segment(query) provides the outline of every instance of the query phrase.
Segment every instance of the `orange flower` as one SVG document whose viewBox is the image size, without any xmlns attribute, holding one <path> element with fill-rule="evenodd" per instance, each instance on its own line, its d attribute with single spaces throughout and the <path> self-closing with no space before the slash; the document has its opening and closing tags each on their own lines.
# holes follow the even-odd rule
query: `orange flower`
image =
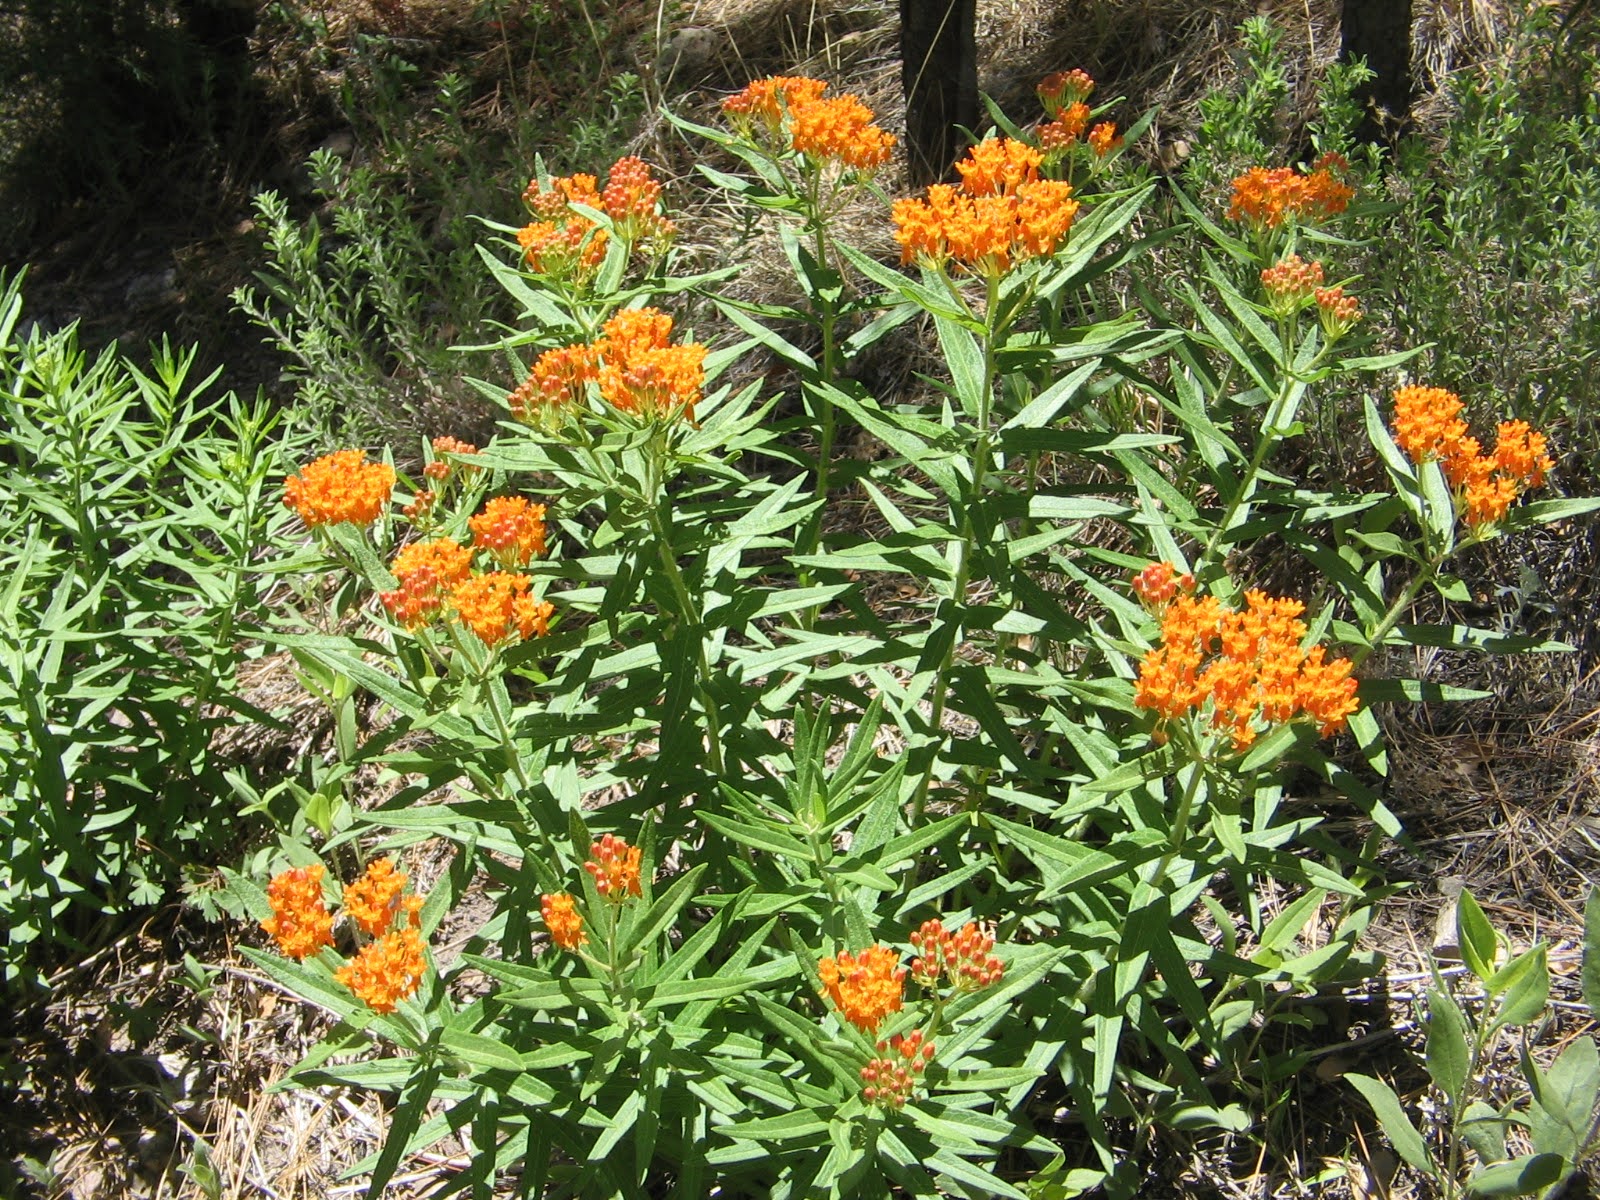
<svg viewBox="0 0 1600 1200">
<path fill-rule="evenodd" d="M 321 885 L 324 869 L 321 865 L 288 869 L 275 876 L 268 885 L 268 897 L 273 916 L 261 922 L 262 928 L 276 940 L 281 954 L 301 961 L 314 954 L 322 947 L 331 944 L 333 918 L 323 899 Z"/>
<path fill-rule="evenodd" d="M 947 932 L 939 919 L 926 921 L 910 937 L 911 944 L 921 953 L 911 963 L 911 976 L 926 988 L 935 988 L 942 974 L 948 974 L 954 988 L 959 992 L 979 990 L 999 981 L 1005 972 L 1003 962 L 993 955 L 994 937 L 975 922 L 969 922 L 958 932 Z"/>
<path fill-rule="evenodd" d="M 1304 716 L 1315 722 L 1324 737 L 1339 731 L 1358 706 L 1351 662 L 1342 659 L 1327 663 L 1323 647 L 1300 648 L 1306 634 L 1302 602 L 1250 589 L 1243 612 L 1224 609 L 1213 597 L 1176 596 L 1164 612 L 1160 644 L 1145 655 L 1137 681 L 1134 704 L 1154 711 L 1163 722 L 1198 712 L 1209 702 L 1211 728 L 1230 734 L 1236 751 L 1244 750 L 1256 740 L 1258 723 L 1282 723 Z"/>
<path fill-rule="evenodd" d="M 961 188 L 969 196 L 1014 195 L 1021 185 L 1038 181 L 1043 156 L 1038 150 L 1024 142 L 1007 137 L 986 139 L 970 148 L 967 156 L 955 164 L 962 181 Z"/>
<path fill-rule="evenodd" d="M 351 449 L 338 451 L 313 461 L 285 481 L 285 504 L 297 512 L 308 528 L 344 522 L 365 525 L 377 520 L 389 503 L 396 477 L 393 468 L 385 463 L 365 463 L 365 451 Z"/>
<path fill-rule="evenodd" d="M 576 910 L 574 897 L 565 893 L 543 895 L 541 903 L 542 916 L 554 944 L 563 950 L 576 950 L 587 941 L 583 919 Z"/>
<path fill-rule="evenodd" d="M 579 175 L 552 178 L 547 188 L 537 179 L 531 180 L 523 194 L 524 202 L 538 219 L 518 231 L 517 238 L 530 269 L 538 273 L 558 277 L 587 277 L 605 258 L 607 231 L 592 220 L 570 207 L 576 205 L 603 211 L 603 203 L 594 175 Z"/>
<path fill-rule="evenodd" d="M 649 166 L 637 157 L 627 156 L 616 161 L 609 170 L 606 188 L 602 194 L 600 207 L 611 217 L 618 235 L 628 241 L 636 241 L 647 234 L 662 236 L 672 232 L 672 224 L 657 213 L 662 191 L 661 184 L 654 179 Z"/>
<path fill-rule="evenodd" d="M 502 497 L 491 498 L 480 513 L 470 518 L 468 523 L 476 544 L 488 550 L 503 568 L 525 565 L 534 557 L 544 555 L 546 547 L 545 505 L 531 503 L 523 497 Z"/>
<path fill-rule="evenodd" d="M 818 967 L 824 993 L 843 1019 L 868 1034 L 874 1033 L 884 1018 L 902 1008 L 906 970 L 899 966 L 899 954 L 887 947 L 874 945 L 855 955 L 848 953 L 822 959 Z"/>
<path fill-rule="evenodd" d="M 493 647 L 510 638 L 514 630 L 523 640 L 546 634 L 554 608 L 548 602 L 528 596 L 533 581 L 526 576 L 496 571 L 471 577 L 459 583 L 451 590 L 450 599 L 458 620 L 469 628 L 486 646 Z"/>
<path fill-rule="evenodd" d="M 620 311 L 602 327 L 602 336 L 592 347 L 601 359 L 597 380 L 602 398 L 618 410 L 651 420 L 668 421 L 680 415 L 693 422 L 695 404 L 700 398 L 704 382 L 705 347 L 694 343 L 671 345 L 669 341 L 673 322 L 670 316 L 650 307 Z"/>
<path fill-rule="evenodd" d="M 1394 394 L 1394 427 L 1397 445 L 1415 462 L 1420 463 L 1430 458 L 1448 460 L 1460 457 L 1461 444 L 1467 433 L 1466 423 L 1459 416 L 1463 406 L 1459 396 L 1444 389 L 1411 385 L 1397 389 Z"/>
<path fill-rule="evenodd" d="M 875 114 L 855 96 L 847 94 L 835 98 L 821 99 L 790 109 L 790 144 L 792 149 L 818 162 L 834 161 L 854 170 L 867 171 L 883 165 L 891 158 L 896 139 L 872 123 Z"/>
<path fill-rule="evenodd" d="M 1013 139 L 990 139 L 974 147 L 956 168 L 964 180 L 960 189 L 938 183 L 928 188 L 926 200 L 902 199 L 893 203 L 892 216 L 905 264 L 921 258 L 937 266 L 952 260 L 974 273 L 991 277 L 1004 272 L 1024 258 L 1052 255 L 1066 237 L 1079 207 L 1070 184 L 1037 177 L 1042 157 L 1039 151 Z"/>
<path fill-rule="evenodd" d="M 1089 132 L 1087 142 L 1098 158 L 1105 158 L 1123 146 L 1123 138 L 1117 134 L 1115 122 L 1104 122 L 1097 125 Z"/>
<path fill-rule="evenodd" d="M 396 1004 L 417 992 L 426 969 L 423 944 L 419 928 L 410 925 L 398 931 L 386 934 L 365 946 L 350 963 L 335 972 L 335 979 L 376 1012 L 387 1013 L 394 1011 Z"/>
<path fill-rule="evenodd" d="M 1329 168 L 1335 160 L 1324 157 L 1307 175 L 1289 167 L 1271 168 L 1255 167 L 1233 180 L 1233 192 L 1228 214 L 1230 219 L 1243 221 L 1259 229 L 1274 229 L 1289 221 L 1319 222 L 1343 213 L 1355 191 L 1334 177 Z"/>
<path fill-rule="evenodd" d="M 395 916 L 400 910 L 400 898 L 408 877 L 404 872 L 397 871 L 391 858 L 385 857 L 370 863 L 364 876 L 344 889 L 345 912 L 361 930 L 374 938 L 387 932 Z"/>
<path fill-rule="evenodd" d="M 640 872 L 642 851 L 609 832 L 591 847 L 589 860 L 583 867 L 593 877 L 598 895 L 619 904 L 630 896 L 640 896 L 642 892 Z"/>
</svg>

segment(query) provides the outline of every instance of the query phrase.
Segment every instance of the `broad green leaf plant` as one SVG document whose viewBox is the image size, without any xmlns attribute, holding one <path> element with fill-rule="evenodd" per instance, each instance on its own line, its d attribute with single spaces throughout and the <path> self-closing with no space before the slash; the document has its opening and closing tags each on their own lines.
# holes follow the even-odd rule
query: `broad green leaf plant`
<svg viewBox="0 0 1600 1200">
<path fill-rule="evenodd" d="M 891 141 L 857 100 L 800 77 L 761 79 L 728 101 L 721 125 L 677 124 L 707 146 L 706 184 L 776 229 L 805 301 L 779 309 L 723 295 L 729 270 L 683 274 L 663 189 L 637 158 L 597 176 L 538 173 L 484 264 L 522 314 L 496 345 L 516 386 L 480 385 L 506 417 L 487 446 L 435 440 L 415 480 L 353 449 L 298 468 L 286 492 L 309 531 L 301 561 L 335 599 L 320 627 L 273 631 L 333 705 L 359 691 L 377 701 L 368 729 L 350 728 L 336 769 L 381 771 L 387 798 L 300 825 L 270 886 L 237 874 L 229 888 L 279 944 L 251 960 L 339 1022 L 288 1082 L 373 1087 L 397 1098 L 385 1148 L 358 1167 L 377 1192 L 411 1155 L 454 1131 L 476 1149 L 454 1189 L 485 1196 L 513 1169 L 529 1194 L 672 1195 L 1017 1195 L 1058 1150 L 1044 1121 L 1064 1110 L 1082 1153 L 1049 1176 L 1050 1195 L 1139 1192 L 1141 1145 L 1158 1124 L 1247 1130 L 1260 1116 L 1248 1106 L 1303 1064 L 1263 1031 L 1308 1017 L 1290 998 L 1370 969 L 1357 944 L 1382 889 L 1371 864 L 1381 837 L 1401 832 L 1381 795 L 1387 761 L 1374 705 L 1457 696 L 1434 682 L 1381 677 L 1379 649 L 1446 644 L 1499 652 L 1560 649 L 1512 634 L 1412 620 L 1419 595 L 1463 596 L 1449 564 L 1468 545 L 1594 509 L 1594 501 L 1522 498 L 1556 478 L 1544 435 L 1510 422 L 1486 452 L 1449 394 L 1414 383 L 1368 403 L 1357 472 L 1302 481 L 1290 450 L 1326 388 L 1407 362 L 1363 351 L 1358 281 L 1340 275 L 1337 221 L 1355 198 L 1336 159 L 1239 175 L 1229 196 L 1184 197 L 1185 223 L 1209 245 L 1172 311 L 1113 299 L 1145 294 L 1140 255 L 1175 232 L 1150 228 L 1152 183 L 1121 157 L 1122 137 L 1080 71 L 1041 84 L 1045 120 L 973 146 L 956 184 L 880 204 L 902 260 L 887 264 L 849 244 L 835 213 L 876 198 Z M 898 325 L 935 336 L 946 367 L 919 396 L 873 394 L 857 357 Z M 1374 823 L 1366 846 L 1342 845 L 1288 786 L 1290 768 L 1343 794 Z M 423 898 L 395 861 L 441 841 L 454 856 Z M 1304 590 L 1282 596 L 1257 585 L 1265 544 Z M 839 454 L 849 426 L 883 448 L 870 462 Z M 491 900 L 464 929 L 453 914 L 470 887 Z M 800 390 L 797 403 L 767 388 L 775 361 Z"/>
</svg>

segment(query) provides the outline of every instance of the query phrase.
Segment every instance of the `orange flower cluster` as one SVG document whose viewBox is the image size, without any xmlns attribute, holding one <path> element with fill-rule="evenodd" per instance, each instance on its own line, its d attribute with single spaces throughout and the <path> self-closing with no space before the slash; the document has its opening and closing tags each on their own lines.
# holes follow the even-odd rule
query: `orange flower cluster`
<svg viewBox="0 0 1600 1200">
<path fill-rule="evenodd" d="M 670 316 L 652 308 L 626 309 L 607 321 L 593 349 L 600 362 L 597 381 L 601 397 L 619 411 L 634 414 L 652 421 L 669 421 L 681 414 L 691 422 L 704 384 L 705 346 L 695 343 L 672 345 L 669 341 L 673 322 Z"/>
<path fill-rule="evenodd" d="M 281 954 L 301 961 L 314 954 L 323 946 L 331 945 L 333 918 L 323 898 L 321 883 L 325 869 L 320 865 L 288 869 L 273 878 L 268 886 L 268 898 L 273 914 L 260 924 L 276 941 Z"/>
<path fill-rule="evenodd" d="M 895 1035 L 887 1041 L 877 1042 L 878 1057 L 871 1060 L 859 1073 L 863 1083 L 862 1097 L 867 1103 L 897 1109 L 903 1106 L 914 1090 L 916 1079 L 935 1055 L 936 1049 L 934 1042 L 925 1041 L 922 1030 L 917 1030 L 908 1035 Z"/>
<path fill-rule="evenodd" d="M 566 893 L 544 894 L 541 899 L 541 912 L 552 942 L 561 949 L 573 951 L 587 942 L 583 919 L 576 909 L 574 897 Z"/>
<path fill-rule="evenodd" d="M 615 409 L 653 421 L 669 421 L 681 414 L 691 421 L 703 388 L 706 347 L 697 343 L 671 344 L 672 317 L 651 307 L 621 311 L 604 324 L 600 338 L 591 344 L 580 344 L 548 350 L 536 361 L 527 379 L 507 398 L 516 418 L 555 431 L 581 402 L 589 382 L 597 384 L 601 397 Z"/>
<path fill-rule="evenodd" d="M 1311 303 L 1324 282 L 1324 270 L 1320 261 L 1305 262 L 1298 254 L 1291 253 L 1275 264 L 1262 270 L 1260 276 L 1268 301 L 1268 306 L 1274 315 L 1282 319 L 1293 315 Z"/>
<path fill-rule="evenodd" d="M 452 588 L 449 599 L 458 620 L 469 629 L 488 647 L 494 647 L 509 639 L 514 631 L 523 640 L 547 634 L 549 621 L 555 612 L 550 602 L 528 595 L 533 581 L 525 575 L 494 571 L 472 576 L 458 583 Z"/>
<path fill-rule="evenodd" d="M 393 1012 L 397 1003 L 415 993 L 420 986 L 426 967 L 422 938 L 417 928 L 409 926 L 398 931 L 388 933 L 365 945 L 350 963 L 335 972 L 334 978 L 377 1013 Z"/>
<path fill-rule="evenodd" d="M 1275 229 L 1289 221 L 1316 222 L 1326 220 L 1343 212 L 1354 195 L 1354 190 L 1341 182 L 1333 172 L 1343 164 L 1335 155 L 1326 155 L 1305 175 L 1291 167 L 1271 168 L 1255 167 L 1233 180 L 1233 192 L 1228 214 L 1230 219 L 1243 221 L 1258 229 Z"/>
<path fill-rule="evenodd" d="M 545 505 L 528 502 L 527 498 L 502 496 L 489 499 L 482 512 L 470 518 L 468 523 L 477 545 L 489 551 L 503 568 L 526 565 L 533 557 L 545 555 L 546 549 Z"/>
<path fill-rule="evenodd" d="M 1196 583 L 1192 574 L 1177 575 L 1175 567 L 1168 562 L 1156 562 L 1142 569 L 1133 580 L 1132 589 L 1146 607 L 1157 610 L 1173 599 L 1179 591 L 1192 592 Z"/>
<path fill-rule="evenodd" d="M 899 953 L 885 946 L 874 945 L 855 955 L 848 953 L 822 959 L 818 965 L 824 993 L 842 1018 L 867 1034 L 875 1032 L 884 1018 L 902 1008 L 906 970 L 899 966 Z"/>
<path fill-rule="evenodd" d="M 766 142 L 798 153 L 817 166 L 835 164 L 854 171 L 870 171 L 889 162 L 896 140 L 874 124 L 874 113 L 853 94 L 824 98 L 827 84 L 810 78 L 778 76 L 756 81 L 723 102 L 723 109 L 746 136 L 759 136 Z"/>
<path fill-rule="evenodd" d="M 874 124 L 874 113 L 856 97 L 849 94 L 821 100 L 791 110 L 791 149 L 817 162 L 836 162 L 855 171 L 870 171 L 887 163 L 892 156 L 895 139 Z"/>
<path fill-rule="evenodd" d="M 934 989 L 946 974 L 957 992 L 976 991 L 999 981 L 1004 975 L 1004 964 L 991 953 L 995 943 L 993 935 L 970 921 L 958 932 L 947 931 L 940 920 L 933 919 L 924 922 L 910 937 L 910 942 L 920 953 L 911 963 L 911 976 L 925 988 Z"/>
<path fill-rule="evenodd" d="M 378 938 L 388 930 L 395 916 L 401 909 L 400 897 L 409 876 L 397 870 L 391 857 L 383 857 L 371 863 L 363 877 L 344 889 L 345 912 L 363 932 Z M 420 904 L 421 898 L 411 897 Z"/>
<path fill-rule="evenodd" d="M 409 629 L 417 628 L 442 607 L 447 591 L 469 576 L 472 552 L 448 538 L 412 543 L 401 550 L 389 568 L 400 584 L 395 591 L 380 593 L 379 599 L 394 619 Z"/>
<path fill-rule="evenodd" d="M 308 529 L 345 522 L 361 525 L 371 524 L 381 516 L 390 499 L 396 478 L 394 470 L 387 463 L 365 462 L 365 451 L 351 449 L 338 451 L 313 461 L 285 480 L 285 505 L 298 513 Z"/>
<path fill-rule="evenodd" d="M 584 864 L 584 870 L 590 874 L 600 896 L 615 903 L 621 903 L 630 896 L 637 897 L 642 894 L 641 879 L 641 848 L 630 846 L 623 838 L 607 833 L 591 847 L 589 860 Z"/>
<path fill-rule="evenodd" d="M 1022 259 L 1053 254 L 1066 237 L 1079 208 L 1070 183 L 1040 178 L 1041 152 L 1019 141 L 1003 138 L 980 142 L 957 167 L 963 181 L 959 188 L 941 184 L 931 185 L 926 200 L 911 198 L 894 201 L 892 214 L 904 263 L 921 258 L 939 267 L 952 260 L 976 274 L 994 278 Z"/>
<path fill-rule="evenodd" d="M 336 979 L 377 1012 L 391 1012 L 398 1001 L 416 992 L 426 967 L 420 930 L 421 897 L 401 895 L 408 876 L 395 870 L 393 860 L 384 857 L 370 864 L 363 878 L 350 884 L 344 890 L 345 912 L 362 932 L 373 938 L 352 961 L 335 972 Z M 273 878 L 267 891 L 274 915 L 261 923 L 286 956 L 303 959 L 331 943 L 333 918 L 322 898 L 321 883 L 325 868 L 320 865 L 288 869 Z M 399 917 L 403 922 L 398 930 L 390 929 Z"/>
<path fill-rule="evenodd" d="M 1519 420 L 1500 423 L 1494 452 L 1485 454 L 1478 440 L 1468 435 L 1468 427 L 1460 416 L 1463 404 L 1457 395 L 1440 388 L 1409 386 L 1396 390 L 1394 425 L 1397 443 L 1416 463 L 1435 458 L 1455 492 L 1458 505 L 1469 525 L 1475 528 L 1502 520 L 1522 492 L 1541 486 L 1547 473 L 1553 468 L 1545 436 Z"/>
<path fill-rule="evenodd" d="M 547 186 L 534 178 L 522 196 L 535 220 L 518 231 L 517 239 L 531 270 L 558 278 L 584 279 L 604 261 L 609 233 L 590 217 L 573 210 L 578 205 L 610 216 L 614 233 L 632 245 L 649 236 L 662 239 L 671 235 L 673 225 L 657 212 L 662 188 L 643 161 L 630 155 L 612 164 L 605 189 L 600 191 L 596 176 L 584 174 L 552 178 Z"/>
<path fill-rule="evenodd" d="M 1303 715 L 1316 723 L 1324 737 L 1339 731 L 1358 707 L 1351 663 L 1344 659 L 1326 661 L 1323 646 L 1301 649 L 1307 626 L 1299 619 L 1305 608 L 1301 602 L 1250 590 L 1243 613 L 1226 609 L 1213 597 L 1176 596 L 1165 609 L 1159 646 L 1149 651 L 1141 664 L 1134 700 L 1136 706 L 1153 710 L 1163 721 L 1180 718 L 1211 704 L 1210 726 L 1230 734 L 1235 751 L 1245 750 L 1256 739 L 1258 722 L 1282 723 Z"/>
</svg>

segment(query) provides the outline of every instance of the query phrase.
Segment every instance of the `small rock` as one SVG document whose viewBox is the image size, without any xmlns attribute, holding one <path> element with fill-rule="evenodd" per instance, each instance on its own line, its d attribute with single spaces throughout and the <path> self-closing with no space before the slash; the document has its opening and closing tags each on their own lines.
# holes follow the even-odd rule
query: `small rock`
<svg viewBox="0 0 1600 1200">
<path fill-rule="evenodd" d="M 656 66 L 657 78 L 664 83 L 675 78 L 686 85 L 702 75 L 717 55 L 721 39 L 715 30 L 703 27 L 686 27 L 671 34 L 661 47 Z"/>
<path fill-rule="evenodd" d="M 125 305 L 133 309 L 149 308 L 177 302 L 178 298 L 175 287 L 176 269 L 170 267 L 159 271 L 147 272 L 134 276 L 127 284 L 124 294 Z"/>
</svg>

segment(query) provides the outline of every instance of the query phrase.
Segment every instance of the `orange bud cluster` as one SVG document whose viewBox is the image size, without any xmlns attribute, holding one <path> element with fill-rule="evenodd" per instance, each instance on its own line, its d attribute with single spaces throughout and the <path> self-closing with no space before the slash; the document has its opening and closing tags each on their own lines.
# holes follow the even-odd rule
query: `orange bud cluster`
<svg viewBox="0 0 1600 1200">
<path fill-rule="evenodd" d="M 1041 150 L 1053 162 L 1083 138 L 1093 114 L 1086 103 L 1077 102 L 1064 107 L 1053 119 L 1038 126 L 1036 132 Z"/>
<path fill-rule="evenodd" d="M 1319 318 L 1328 341 L 1332 342 L 1345 335 L 1360 319 L 1363 314 L 1358 301 L 1354 296 L 1347 295 L 1341 285 L 1328 288 L 1318 288 L 1313 295 L 1318 309 Z"/>
<path fill-rule="evenodd" d="M 533 557 L 545 555 L 546 549 L 545 505 L 530 503 L 526 498 L 501 496 L 489 499 L 481 512 L 468 521 L 476 545 L 489 551 L 501 566 L 507 569 L 527 564 Z"/>
<path fill-rule="evenodd" d="M 1004 965 L 992 952 L 995 942 L 993 934 L 970 921 L 957 932 L 947 931 L 940 920 L 930 919 L 910 935 L 910 942 L 920 953 L 911 963 L 911 976 L 925 988 L 934 989 L 942 977 L 947 977 L 957 992 L 976 991 L 999 981 L 1004 975 Z"/>
<path fill-rule="evenodd" d="M 390 499 L 396 478 L 393 468 L 382 462 L 365 462 L 365 451 L 352 449 L 335 452 L 311 462 L 285 481 L 285 505 L 297 512 L 308 528 L 347 522 L 360 525 L 370 524 L 381 516 Z"/>
<path fill-rule="evenodd" d="M 394 619 L 408 628 L 416 628 L 442 607 L 448 589 L 466 578 L 470 574 L 471 552 L 448 538 L 412 543 L 400 551 L 389 568 L 401 585 L 396 590 L 380 593 L 379 599 Z"/>
<path fill-rule="evenodd" d="M 906 970 L 899 966 L 899 954 L 888 947 L 873 945 L 855 955 L 844 953 L 820 960 L 819 970 L 824 992 L 841 1018 L 868 1034 L 875 1032 L 884 1018 L 902 1008 Z"/>
<path fill-rule="evenodd" d="M 908 1035 L 895 1035 L 887 1041 L 877 1042 L 878 1056 L 859 1071 L 862 1082 L 862 1099 L 868 1103 L 895 1109 L 902 1108 L 914 1091 L 916 1079 L 934 1057 L 936 1049 L 934 1042 L 925 1041 L 922 1030 L 917 1030 Z"/>
<path fill-rule="evenodd" d="M 1272 168 L 1254 167 L 1234 180 L 1228 218 L 1242 221 L 1258 229 L 1275 229 L 1289 221 L 1319 223 L 1343 212 L 1354 195 L 1353 189 L 1341 182 L 1333 173 L 1344 165 L 1336 155 L 1326 155 L 1306 174 L 1289 167 Z"/>
<path fill-rule="evenodd" d="M 1298 254 L 1291 253 L 1275 264 L 1262 270 L 1260 276 L 1268 301 L 1268 306 L 1276 317 L 1286 318 L 1300 311 L 1311 303 L 1324 282 L 1324 270 L 1320 261 L 1305 262 Z"/>
<path fill-rule="evenodd" d="M 824 98 L 827 84 L 811 78 L 778 76 L 754 81 L 739 93 L 724 100 L 723 108 L 743 134 L 756 137 L 777 149 L 795 151 L 816 168 L 833 165 L 857 172 L 868 172 L 889 162 L 896 139 L 874 124 L 874 113 L 853 94 Z"/>
<path fill-rule="evenodd" d="M 630 896 L 636 897 L 642 895 L 641 876 L 641 848 L 630 846 L 623 838 L 607 833 L 591 847 L 589 860 L 584 864 L 584 869 L 593 878 L 596 890 L 604 899 L 620 904 Z"/>
<path fill-rule="evenodd" d="M 1194 575 L 1187 573 L 1178 576 L 1175 566 L 1166 562 L 1155 562 L 1142 569 L 1133 580 L 1132 589 L 1146 607 L 1157 610 L 1172 600 L 1180 590 L 1187 593 L 1193 591 L 1195 584 Z"/>
<path fill-rule="evenodd" d="M 1080 69 L 1048 74 L 1037 86 L 1036 91 L 1041 103 L 1052 118 L 1058 117 L 1063 110 L 1083 103 L 1092 95 L 1097 85 L 1089 75 Z"/>
<path fill-rule="evenodd" d="M 929 188 L 926 199 L 905 198 L 894 202 L 892 213 L 904 263 L 920 258 L 938 267 L 951 260 L 975 274 L 993 278 L 1023 259 L 1053 254 L 1065 239 L 1079 208 L 1070 183 L 1040 178 L 1041 152 L 1014 139 L 998 138 L 979 143 L 957 167 L 963 181 L 959 188 L 937 183 Z"/>
<path fill-rule="evenodd" d="M 1344 659 L 1326 661 L 1324 647 L 1301 648 L 1308 628 L 1299 618 L 1305 608 L 1301 602 L 1253 590 L 1246 592 L 1246 609 L 1240 613 L 1223 607 L 1214 597 L 1176 596 L 1164 611 L 1159 645 L 1147 653 L 1139 670 L 1134 705 L 1152 710 L 1164 721 L 1183 717 L 1210 705 L 1210 727 L 1230 734 L 1236 752 L 1252 745 L 1260 723 L 1283 723 L 1303 716 L 1314 722 L 1325 737 L 1339 731 L 1358 707 L 1351 663 Z"/>
<path fill-rule="evenodd" d="M 553 944 L 562 949 L 571 951 L 576 950 L 588 941 L 582 916 L 577 912 L 574 897 L 566 893 L 544 894 L 541 899 L 541 913 Z"/>
<path fill-rule="evenodd" d="M 325 869 L 320 865 L 287 869 L 273 878 L 268 886 L 268 900 L 273 914 L 260 925 L 277 943 L 280 953 L 287 957 L 302 960 L 316 953 L 320 948 L 331 944 L 333 919 L 323 898 L 321 883 Z"/>
<path fill-rule="evenodd" d="M 598 369 L 592 347 L 585 343 L 548 350 L 536 361 L 527 379 L 509 395 L 508 402 L 515 419 L 553 432 L 565 422 L 567 416 L 585 394 L 585 384 L 596 381 Z"/>
<path fill-rule="evenodd" d="M 435 455 L 452 454 L 464 456 L 472 456 L 479 453 L 478 448 L 473 444 L 448 436 L 440 436 L 432 439 L 432 448 Z M 424 474 L 428 479 L 445 480 L 452 474 L 453 464 L 447 460 L 437 458 L 424 467 Z"/>
<path fill-rule="evenodd" d="M 1394 424 L 1397 444 L 1417 463 L 1435 458 L 1456 495 L 1457 506 L 1470 526 L 1476 528 L 1502 520 L 1522 492 L 1541 486 L 1547 473 L 1553 468 L 1545 436 L 1519 420 L 1499 424 L 1494 452 L 1485 454 L 1478 440 L 1468 435 L 1468 427 L 1460 415 L 1463 406 L 1459 396 L 1440 388 L 1409 386 L 1396 390 Z"/>
</svg>

